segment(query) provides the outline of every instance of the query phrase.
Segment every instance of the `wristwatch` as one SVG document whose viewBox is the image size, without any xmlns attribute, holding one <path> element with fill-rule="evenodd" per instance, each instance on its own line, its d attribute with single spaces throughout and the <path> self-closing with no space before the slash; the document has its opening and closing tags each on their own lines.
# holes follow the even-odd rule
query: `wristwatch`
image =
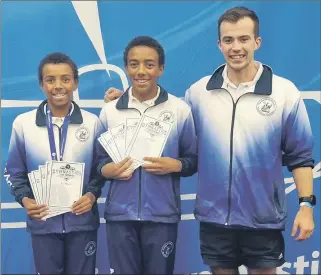
<svg viewBox="0 0 321 275">
<path fill-rule="evenodd" d="M 302 197 L 299 198 L 299 202 L 300 206 L 306 205 L 305 206 L 311 207 L 313 208 L 316 204 L 316 197 L 314 195 L 310 195 L 312 196 Z"/>
</svg>

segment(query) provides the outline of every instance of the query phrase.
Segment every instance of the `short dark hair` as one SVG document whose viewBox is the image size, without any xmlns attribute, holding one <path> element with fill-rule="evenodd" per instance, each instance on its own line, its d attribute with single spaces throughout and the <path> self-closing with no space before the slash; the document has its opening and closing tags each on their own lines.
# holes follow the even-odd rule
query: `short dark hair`
<svg viewBox="0 0 321 275">
<path fill-rule="evenodd" d="M 254 34 L 256 39 L 259 35 L 259 19 L 257 15 L 254 11 L 249 9 L 245 7 L 234 7 L 224 12 L 220 17 L 218 21 L 218 31 L 219 41 L 220 39 L 220 27 L 223 21 L 227 21 L 232 23 L 236 23 L 237 22 L 245 17 L 249 17 L 254 23 Z"/>
<path fill-rule="evenodd" d="M 126 47 L 124 52 L 123 55 L 123 60 L 126 67 L 127 65 L 127 59 L 129 51 L 134 47 L 139 46 L 146 46 L 154 49 L 158 53 L 159 59 L 159 66 L 161 66 L 165 64 L 165 55 L 164 50 L 160 43 L 155 39 L 149 36 L 138 36 L 131 40 Z"/>
<path fill-rule="evenodd" d="M 38 78 L 39 84 L 42 84 L 43 80 L 43 69 L 46 64 L 59 64 L 64 63 L 70 65 L 71 69 L 72 69 L 75 82 L 78 82 L 79 78 L 77 65 L 74 62 L 70 57 L 63 53 L 59 52 L 55 52 L 49 54 L 42 59 L 38 67 Z"/>
</svg>

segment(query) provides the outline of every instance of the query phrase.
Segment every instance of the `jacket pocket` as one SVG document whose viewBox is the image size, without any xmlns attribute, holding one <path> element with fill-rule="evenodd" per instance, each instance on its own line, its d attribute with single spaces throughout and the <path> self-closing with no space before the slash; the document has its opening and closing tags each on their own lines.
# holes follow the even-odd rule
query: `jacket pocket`
<svg viewBox="0 0 321 275">
<path fill-rule="evenodd" d="M 149 215 L 156 217 L 170 217 L 179 214 L 179 210 L 178 203 L 176 198 L 177 192 L 175 189 L 175 183 L 172 178 L 172 175 L 169 174 L 167 175 L 158 176 L 154 175 L 148 175 L 144 182 L 143 196 L 142 196 L 144 208 L 144 212 Z"/>
<path fill-rule="evenodd" d="M 277 182 L 274 179 L 273 184 L 274 190 L 273 197 L 275 205 L 275 209 L 280 216 L 283 216 L 285 214 L 284 207 L 284 199 L 282 200 L 280 196 L 279 189 Z M 284 192 L 284 190 L 281 191 Z"/>
<path fill-rule="evenodd" d="M 110 187 L 107 195 L 105 207 L 105 213 L 108 215 L 112 216 L 121 215 L 125 215 L 129 210 L 127 209 L 132 208 L 133 204 L 135 204 L 135 198 L 133 198 L 133 193 L 135 192 L 131 189 L 135 183 L 130 181 L 119 181 L 115 180 L 110 183 Z"/>
<path fill-rule="evenodd" d="M 285 217 L 284 205 L 284 201 L 282 201 L 282 196 L 280 193 L 280 189 L 276 181 L 274 179 L 272 182 L 272 186 L 269 193 L 262 193 L 261 198 L 257 202 L 256 206 L 253 209 L 253 221 L 258 224 L 272 224 L 281 222 Z"/>
</svg>

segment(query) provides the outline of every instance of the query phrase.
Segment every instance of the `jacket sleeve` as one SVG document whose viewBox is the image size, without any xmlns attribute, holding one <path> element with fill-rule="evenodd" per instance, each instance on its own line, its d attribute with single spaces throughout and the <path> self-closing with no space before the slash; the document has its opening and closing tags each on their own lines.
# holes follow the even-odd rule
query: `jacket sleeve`
<svg viewBox="0 0 321 275">
<path fill-rule="evenodd" d="M 93 151 L 94 149 L 93 156 L 90 180 L 86 187 L 83 193 L 90 192 L 94 194 L 97 199 L 101 196 L 103 186 L 104 186 L 106 180 L 102 175 L 100 171 L 102 166 L 109 161 L 109 157 L 103 148 L 98 140 L 99 136 L 104 132 L 104 128 L 102 122 L 98 119 L 97 119 L 96 123 Z"/>
<path fill-rule="evenodd" d="M 282 136 L 282 140 L 281 147 L 283 152 L 282 161 L 284 166 L 287 166 L 288 170 L 291 171 L 296 168 L 301 167 L 314 167 L 314 160 L 312 155 L 312 151 L 314 143 L 314 139 L 312 133 L 308 115 L 303 100 L 299 97 L 290 110 L 285 118 L 286 119 L 283 125 Z"/>
<path fill-rule="evenodd" d="M 12 133 L 9 146 L 8 155 L 6 166 L 4 170 L 4 177 L 10 188 L 10 193 L 14 196 L 16 201 L 22 206 L 22 199 L 25 197 L 34 198 L 28 177 L 28 172 L 26 163 L 25 140 L 24 142 L 23 130 L 17 119 L 13 123 Z"/>
<path fill-rule="evenodd" d="M 179 156 L 178 160 L 182 161 L 182 168 L 181 172 L 177 173 L 180 177 L 186 177 L 191 176 L 197 172 L 198 159 L 197 156 L 197 139 L 195 131 L 195 126 L 191 110 L 189 112 L 185 120 L 180 134 L 179 141 Z"/>
</svg>

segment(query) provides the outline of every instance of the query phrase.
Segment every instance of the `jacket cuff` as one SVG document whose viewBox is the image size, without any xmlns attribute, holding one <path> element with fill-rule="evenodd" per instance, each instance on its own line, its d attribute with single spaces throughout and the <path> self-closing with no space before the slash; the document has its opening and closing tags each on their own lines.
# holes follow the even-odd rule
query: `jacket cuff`
<svg viewBox="0 0 321 275">
<path fill-rule="evenodd" d="M 188 160 L 187 160 L 184 158 L 177 158 L 177 160 L 179 160 L 182 164 L 182 168 L 180 172 L 175 172 L 174 174 L 180 177 L 185 177 L 193 175 L 194 173 L 193 174 L 190 170 L 190 166 Z"/>
<path fill-rule="evenodd" d="M 96 200 L 100 197 L 101 194 L 102 193 L 96 190 L 94 189 L 96 188 L 86 188 L 85 194 L 89 192 L 91 193 L 95 196 Z"/>
<path fill-rule="evenodd" d="M 34 199 L 34 195 L 33 197 L 32 193 L 27 192 L 25 193 L 24 193 L 20 195 L 15 198 L 18 203 L 24 208 L 24 207 L 22 202 L 23 198 L 28 197 L 26 198 Z"/>
<path fill-rule="evenodd" d="M 288 165 L 287 167 L 290 172 L 292 172 L 294 169 L 302 167 L 311 167 L 313 170 L 314 166 L 314 160 L 312 159 L 310 160 L 309 160 L 293 165 Z"/>
</svg>

